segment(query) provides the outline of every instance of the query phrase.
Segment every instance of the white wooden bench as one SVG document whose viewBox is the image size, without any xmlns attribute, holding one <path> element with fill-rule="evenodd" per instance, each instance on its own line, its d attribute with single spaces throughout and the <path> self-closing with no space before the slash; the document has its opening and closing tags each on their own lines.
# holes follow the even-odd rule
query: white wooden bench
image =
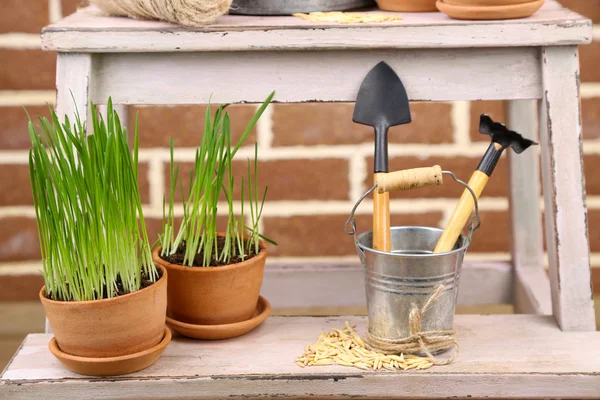
<svg viewBox="0 0 600 400">
<path fill-rule="evenodd" d="M 165 398 L 357 396 L 382 397 L 565 397 L 592 398 L 600 396 L 600 334 L 595 331 L 581 153 L 578 45 L 592 41 L 591 21 L 550 1 L 529 19 L 491 22 L 452 21 L 440 13 L 404 14 L 403 24 L 335 25 L 309 22 L 291 17 L 223 17 L 218 25 L 196 30 L 157 22 L 101 17 L 83 10 L 43 29 L 42 40 L 45 50 L 58 51 L 57 108 L 60 115 L 74 113 L 71 91 L 82 115 L 88 114 L 88 101 L 102 103 L 110 95 L 116 104 L 196 104 L 209 102 L 226 103 L 261 101 L 274 88 L 277 102 L 354 101 L 359 83 L 376 61 L 385 60 L 400 74 L 411 100 L 509 100 L 509 126 L 526 133 L 538 131 L 537 100 L 541 100 L 539 120 L 549 277 L 544 270 L 537 155 L 533 151 L 511 158 L 511 208 L 513 247 L 511 263 L 467 263 L 461 278 L 460 304 L 514 303 L 517 312 L 529 315 L 489 316 L 458 316 L 456 321 L 462 353 L 454 364 L 420 372 L 396 373 L 368 372 L 338 367 L 298 368 L 292 361 L 322 331 L 343 326 L 345 318 L 271 317 L 264 325 L 244 337 L 222 342 L 199 342 L 175 338 L 155 366 L 130 376 L 111 379 L 82 378 L 64 369 L 45 348 L 51 335 L 29 335 L 0 378 L 0 398 Z M 340 262 L 315 265 L 269 263 L 262 293 L 277 307 L 352 306 L 365 305 L 361 266 Z M 363 334 L 366 326 L 365 318 L 351 317 Z"/>
</svg>

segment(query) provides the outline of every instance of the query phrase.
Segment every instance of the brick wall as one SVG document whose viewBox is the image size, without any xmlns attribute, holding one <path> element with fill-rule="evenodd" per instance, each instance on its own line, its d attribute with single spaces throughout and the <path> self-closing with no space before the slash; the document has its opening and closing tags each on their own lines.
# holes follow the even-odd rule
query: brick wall
<svg viewBox="0 0 600 400">
<path fill-rule="evenodd" d="M 277 240 L 281 245 L 272 248 L 272 257 L 293 258 L 329 258 L 356 260 L 352 242 L 343 232 L 343 224 L 354 201 L 362 194 L 369 183 L 372 166 L 373 136 L 371 129 L 351 122 L 353 104 L 300 104 L 271 106 L 249 139 L 259 141 L 262 182 L 270 187 L 262 227 L 265 234 Z M 44 25 L 74 11 L 79 0 L 30 0 L 25 7 L 20 0 L 4 0 L 0 23 L 0 164 L 3 177 L 0 204 L 0 300 L 35 299 L 41 285 L 38 241 L 27 166 L 27 151 L 29 143 L 23 106 L 33 115 L 47 115 L 44 103 L 54 103 L 55 54 L 41 52 L 38 32 Z M 504 102 L 412 103 L 413 123 L 390 130 L 390 169 L 396 169 L 439 164 L 467 180 L 488 145 L 477 131 L 478 115 L 483 112 L 490 113 L 495 119 L 506 120 Z M 129 116 L 139 113 L 140 133 L 141 189 L 151 237 L 155 238 L 160 227 L 162 199 L 167 180 L 169 136 L 174 136 L 178 151 L 175 158 L 187 169 L 200 138 L 204 108 L 200 106 L 156 107 L 129 107 Z M 600 60 L 600 1 L 564 0 L 565 5 L 592 18 L 597 25 L 594 33 L 595 43 L 581 48 L 584 146 L 592 255 L 596 288 L 600 291 L 600 175 L 592 173 L 600 164 L 600 70 L 594 67 Z M 510 227 L 508 217 L 507 163 L 503 160 L 481 198 L 482 226 L 468 256 L 472 259 L 509 260 Z M 449 216 L 461 191 L 452 181 L 443 187 L 429 188 L 392 196 L 392 225 L 422 224 L 442 227 Z M 235 105 L 230 108 L 234 129 L 242 127 L 251 118 L 256 105 Z M 359 208 L 358 225 L 361 230 L 369 229 L 369 206 Z M 252 148 L 241 149 L 240 157 L 251 156 Z"/>
</svg>

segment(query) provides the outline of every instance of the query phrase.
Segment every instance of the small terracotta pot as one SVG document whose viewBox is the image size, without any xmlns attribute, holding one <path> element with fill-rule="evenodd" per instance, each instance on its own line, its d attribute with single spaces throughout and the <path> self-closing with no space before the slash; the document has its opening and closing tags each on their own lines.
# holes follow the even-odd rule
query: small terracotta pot
<svg viewBox="0 0 600 400">
<path fill-rule="evenodd" d="M 433 12 L 438 11 L 436 7 L 436 0 L 376 0 L 378 7 L 383 10 L 390 11 L 413 12 Z"/>
<path fill-rule="evenodd" d="M 157 266 L 162 272 L 160 279 L 153 284 L 136 292 L 108 299 L 85 301 L 57 301 L 49 299 L 45 296 L 45 286 L 41 290 L 39 295 L 47 317 L 60 350 L 73 356 L 98 358 L 123 356 L 149 349 L 157 345 L 164 338 L 167 300 L 167 272 L 162 266 Z"/>
<path fill-rule="evenodd" d="M 244 262 L 218 267 L 191 267 L 168 263 L 159 256 L 160 247 L 153 251 L 153 257 L 155 264 L 160 265 L 167 269 L 169 275 L 168 292 L 168 314 L 170 318 L 189 324 L 210 325 L 228 324 L 247 320 L 252 317 L 256 309 L 263 278 L 265 261 L 268 253 L 265 245 L 261 242 L 261 249 L 258 255 Z"/>
</svg>

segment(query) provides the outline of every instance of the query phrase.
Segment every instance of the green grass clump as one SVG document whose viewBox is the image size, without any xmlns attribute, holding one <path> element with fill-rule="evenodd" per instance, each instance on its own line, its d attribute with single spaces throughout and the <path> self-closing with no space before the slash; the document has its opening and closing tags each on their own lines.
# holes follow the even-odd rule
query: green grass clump
<svg viewBox="0 0 600 400">
<path fill-rule="evenodd" d="M 143 216 L 138 184 L 138 137 L 137 120 L 133 155 L 128 145 L 126 128 L 121 124 L 109 98 L 106 121 L 96 112 L 92 113 L 93 134 L 86 136 L 86 127 L 77 114 L 73 125 L 66 116 L 62 125 L 54 111 L 50 108 L 51 120 L 39 118 L 39 128 L 29 121 L 29 132 L 32 145 L 29 155 L 30 174 L 43 264 L 43 274 L 47 297 L 56 300 L 78 301 L 103 299 L 140 290 L 143 279 L 154 283 L 157 277 Z"/>
<path fill-rule="evenodd" d="M 258 181 L 258 151 L 255 143 L 254 160 L 248 160 L 247 176 L 237 181 L 233 174 L 232 167 L 233 158 L 273 98 L 273 91 L 259 108 L 245 129 L 238 142 L 232 145 L 230 119 L 223 105 L 219 107 L 212 118 L 210 105 L 206 109 L 204 132 L 200 145 L 196 151 L 194 168 L 190 175 L 190 187 L 186 198 L 183 202 L 183 220 L 176 236 L 175 231 L 174 195 L 179 183 L 179 169 L 173 163 L 173 143 L 171 139 L 170 189 L 168 205 L 165 199 L 163 205 L 163 230 L 159 238 L 162 258 L 173 255 L 179 250 L 185 250 L 183 265 L 192 266 L 197 255 L 201 255 L 202 266 L 229 264 L 233 260 L 243 260 L 260 252 L 260 239 L 276 244 L 259 233 L 258 228 L 268 188 L 259 194 Z M 219 249 L 217 235 L 217 213 L 219 200 L 224 198 L 227 206 L 227 219 L 223 246 Z M 241 189 L 240 211 L 239 216 L 234 212 L 233 193 L 237 183 Z M 251 216 L 249 224 L 244 223 L 247 215 Z"/>
</svg>

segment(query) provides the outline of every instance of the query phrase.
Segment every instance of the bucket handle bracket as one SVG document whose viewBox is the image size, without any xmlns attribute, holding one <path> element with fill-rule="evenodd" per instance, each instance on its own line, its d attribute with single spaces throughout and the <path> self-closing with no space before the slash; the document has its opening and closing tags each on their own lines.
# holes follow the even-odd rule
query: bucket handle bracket
<svg viewBox="0 0 600 400">
<path fill-rule="evenodd" d="M 453 180 L 462 185 L 470 192 L 474 200 L 475 214 L 470 218 L 467 238 L 469 243 L 471 242 L 472 234 L 481 226 L 481 220 L 477 196 L 471 187 L 465 182 L 457 178 L 453 172 L 449 171 L 442 171 L 442 174 L 449 175 L 453 178 Z M 373 192 L 377 187 L 376 183 L 359 198 L 352 209 L 348 219 L 347 220 L 344 227 L 346 234 L 356 236 L 356 222 L 354 217 L 356 210 L 363 200 Z"/>
</svg>

